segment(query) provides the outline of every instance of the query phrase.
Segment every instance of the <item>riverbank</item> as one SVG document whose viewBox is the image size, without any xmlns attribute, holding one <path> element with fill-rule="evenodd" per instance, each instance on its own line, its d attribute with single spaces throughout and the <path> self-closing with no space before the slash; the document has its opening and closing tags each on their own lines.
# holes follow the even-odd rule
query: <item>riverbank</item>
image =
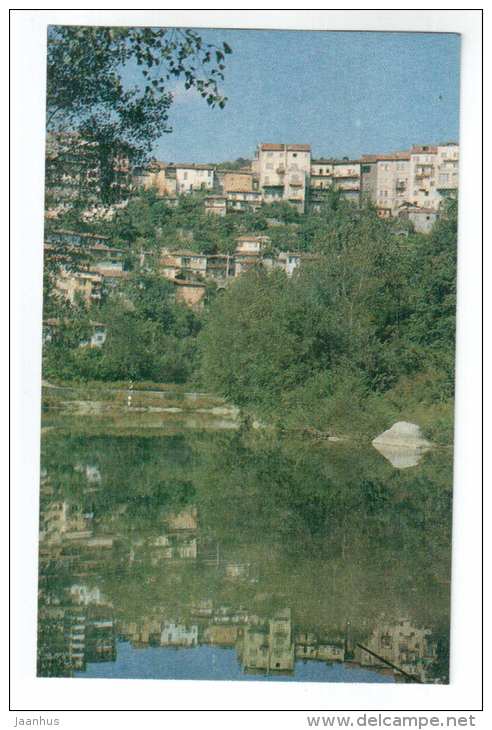
<svg viewBox="0 0 492 730">
<path fill-rule="evenodd" d="M 284 402 L 271 407 L 254 408 L 244 407 L 240 409 L 214 394 L 194 390 L 190 384 L 121 381 L 107 382 L 43 381 L 42 400 L 43 424 L 49 427 L 55 416 L 91 416 L 111 423 L 113 428 L 130 428 L 132 422 L 146 428 L 168 427 L 174 423 L 187 422 L 191 428 L 248 428 L 259 431 L 271 431 L 319 441 L 335 442 L 348 440 L 369 443 L 396 422 L 403 421 L 418 424 L 424 437 L 436 445 L 453 446 L 453 402 L 426 403 L 412 400 L 411 394 L 391 391 L 384 395 L 365 397 L 356 392 L 340 393 L 333 399 L 318 399 L 316 407 L 308 401 Z"/>
</svg>

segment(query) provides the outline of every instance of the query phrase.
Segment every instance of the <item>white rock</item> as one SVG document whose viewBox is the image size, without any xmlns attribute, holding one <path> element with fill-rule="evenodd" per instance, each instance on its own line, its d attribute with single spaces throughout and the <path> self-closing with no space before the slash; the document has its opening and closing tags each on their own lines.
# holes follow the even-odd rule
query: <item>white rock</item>
<svg viewBox="0 0 492 730">
<path fill-rule="evenodd" d="M 418 425 L 403 421 L 395 423 L 392 427 L 376 437 L 373 441 L 373 445 L 380 444 L 385 444 L 397 446 L 425 447 L 429 448 L 432 444 L 424 438 Z"/>
<path fill-rule="evenodd" d="M 424 438 L 418 425 L 406 422 L 397 422 L 389 429 L 381 434 L 372 441 L 372 445 L 396 468 L 409 468 L 418 464 L 423 454 L 432 447 L 432 443 Z"/>
</svg>

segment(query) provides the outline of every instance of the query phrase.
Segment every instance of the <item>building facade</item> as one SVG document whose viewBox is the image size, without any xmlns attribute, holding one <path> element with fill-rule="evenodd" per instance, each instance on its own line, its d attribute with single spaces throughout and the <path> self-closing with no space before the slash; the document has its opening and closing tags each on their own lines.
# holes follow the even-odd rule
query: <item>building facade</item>
<svg viewBox="0 0 492 730">
<path fill-rule="evenodd" d="M 295 207 L 301 212 L 305 212 L 306 196 L 309 182 L 311 163 L 311 150 L 310 145 L 302 144 L 278 144 L 264 143 L 259 145 L 256 152 L 255 165 L 264 202 L 268 203 L 284 201 L 289 203 Z"/>
</svg>

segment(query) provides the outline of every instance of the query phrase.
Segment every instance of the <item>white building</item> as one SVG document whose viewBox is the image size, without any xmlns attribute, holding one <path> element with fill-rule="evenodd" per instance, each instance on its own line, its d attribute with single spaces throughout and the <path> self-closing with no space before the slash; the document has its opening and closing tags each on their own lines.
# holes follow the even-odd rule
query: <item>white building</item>
<svg viewBox="0 0 492 730">
<path fill-rule="evenodd" d="M 213 188 L 214 184 L 214 168 L 209 165 L 189 163 L 177 163 L 168 167 L 173 167 L 176 172 L 176 192 L 184 194 L 199 190 L 209 190 Z"/>
<path fill-rule="evenodd" d="M 189 647 L 196 646 L 198 642 L 198 625 L 193 625 L 189 627 L 183 624 L 178 624 L 170 622 L 165 622 L 162 627 L 160 642 L 162 646 L 182 646 Z"/>
<path fill-rule="evenodd" d="M 300 144 L 273 144 L 265 143 L 259 145 L 256 152 L 256 159 L 253 168 L 259 176 L 259 186 L 262 193 L 264 202 L 270 203 L 284 200 L 293 205 L 301 212 L 305 211 L 306 192 L 309 182 L 311 163 L 311 150 L 310 145 Z"/>
</svg>

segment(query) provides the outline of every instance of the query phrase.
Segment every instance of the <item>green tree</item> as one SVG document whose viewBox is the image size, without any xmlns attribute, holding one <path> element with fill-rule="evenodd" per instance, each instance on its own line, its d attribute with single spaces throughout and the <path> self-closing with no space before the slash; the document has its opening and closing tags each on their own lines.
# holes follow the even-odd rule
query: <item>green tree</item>
<svg viewBox="0 0 492 730">
<path fill-rule="evenodd" d="M 90 171 L 97 169 L 102 199 L 111 201 L 122 194 L 117 176 L 126 170 L 123 160 L 129 160 L 133 164 L 141 164 L 149 154 L 154 142 L 163 134 L 173 131 L 168 123 L 168 113 L 174 96 L 169 87 L 171 81 L 183 80 L 186 89 L 195 88 L 211 107 L 223 107 L 227 100 L 220 92 L 219 84 L 224 78 L 225 56 L 232 51 L 225 42 L 220 47 L 204 42 L 198 33 L 189 29 L 64 26 L 50 26 L 48 30 L 47 83 L 47 109 L 46 126 L 53 142 L 50 158 L 50 174 L 52 178 L 61 177 L 68 166 L 71 170 L 78 165 L 81 180 L 86 180 L 91 188 Z"/>
</svg>

